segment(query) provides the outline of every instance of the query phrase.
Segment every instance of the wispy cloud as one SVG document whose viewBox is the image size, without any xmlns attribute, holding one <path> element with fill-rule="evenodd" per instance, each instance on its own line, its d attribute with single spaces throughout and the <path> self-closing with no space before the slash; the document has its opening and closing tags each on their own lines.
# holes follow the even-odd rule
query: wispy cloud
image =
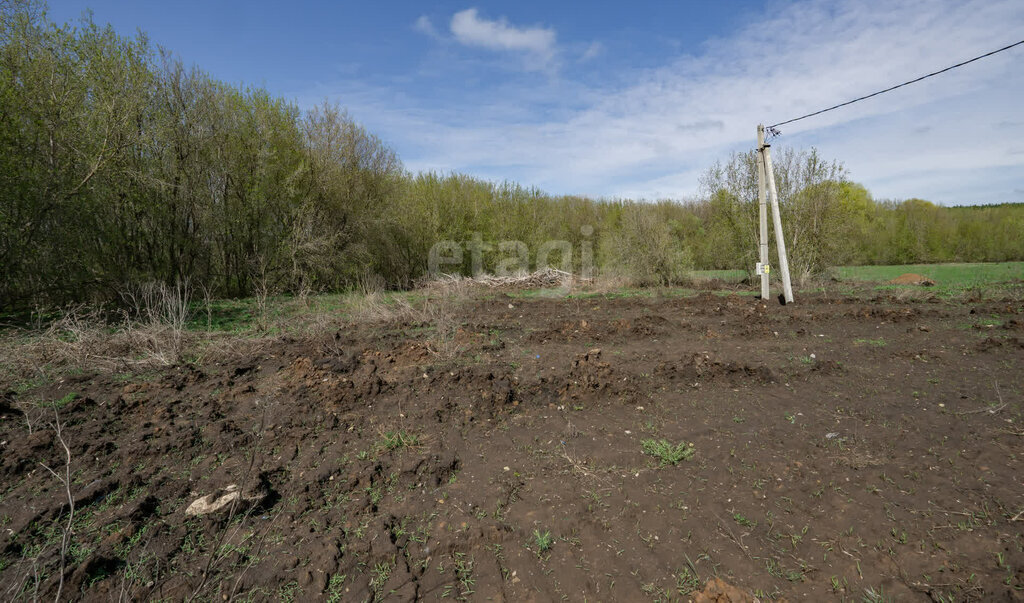
<svg viewBox="0 0 1024 603">
<path fill-rule="evenodd" d="M 413 24 L 413 29 L 430 37 L 435 38 L 440 38 L 440 36 L 429 17 L 425 15 L 421 15 Z"/>
<path fill-rule="evenodd" d="M 464 170 L 491 178 L 512 178 L 556 192 L 653 197 L 695 194 L 699 172 L 716 159 L 752 146 L 756 124 L 781 121 L 877 90 L 1019 39 L 1024 19 L 1018 0 L 919 0 L 881 5 L 867 0 L 796 0 L 729 36 L 705 42 L 702 52 L 670 58 L 662 67 L 617 78 L 630 84 L 616 88 L 593 88 L 567 77 L 538 91 L 535 82 L 496 90 L 489 102 L 475 101 L 459 107 L 388 104 L 377 99 L 352 111 L 397 144 L 410 167 Z M 1018 116 L 1024 84 L 1018 70 L 1024 49 L 1016 49 L 885 95 L 784 127 L 780 144 L 819 147 L 825 155 L 843 160 L 856 178 L 882 197 L 922 196 L 941 201 L 1010 200 L 1020 187 L 1024 158 L 1016 154 L 1024 128 Z M 556 49 L 555 31 L 541 26 L 523 28 L 482 18 L 474 8 L 453 16 L 450 30 L 460 44 L 549 58 Z M 966 179 L 974 178 L 986 199 L 953 198 L 972 189 Z M 566 106 L 565 86 L 574 87 L 574 98 L 586 99 L 582 106 Z M 394 95 L 381 89 L 382 99 Z M 994 190 L 989 182 L 1004 182 Z"/>
<path fill-rule="evenodd" d="M 583 52 L 580 58 L 580 60 L 584 62 L 589 61 L 601 55 L 604 50 L 604 46 L 599 42 L 594 41 L 590 43 Z"/>
</svg>

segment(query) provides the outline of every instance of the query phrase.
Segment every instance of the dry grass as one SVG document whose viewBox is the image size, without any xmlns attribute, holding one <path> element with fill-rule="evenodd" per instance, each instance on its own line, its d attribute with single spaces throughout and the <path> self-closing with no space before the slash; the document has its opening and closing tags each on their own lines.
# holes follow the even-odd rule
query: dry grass
<svg viewBox="0 0 1024 603">
<path fill-rule="evenodd" d="M 375 291 L 346 298 L 345 313 L 348 321 L 356 323 L 373 322 L 389 322 L 413 319 L 416 313 L 415 309 L 409 301 L 402 297 L 393 297 L 379 291 Z"/>
<path fill-rule="evenodd" d="M 635 279 L 627 275 L 604 272 L 588 282 L 582 282 L 577 285 L 577 291 L 592 293 L 609 293 L 625 289 L 634 287 L 636 283 Z"/>
<path fill-rule="evenodd" d="M 0 361 L 7 370 L 3 377 L 15 380 L 45 380 L 48 375 L 69 369 L 107 371 L 135 371 L 179 363 L 185 351 L 193 345 L 197 336 L 187 331 L 185 326 L 190 316 L 189 309 L 191 290 L 187 282 L 174 287 L 153 283 L 123 293 L 124 309 L 113 319 L 94 308 L 75 306 L 63 310 L 56 319 L 31 329 L 8 330 L 0 338 Z"/>
<path fill-rule="evenodd" d="M 128 370 L 153 366 L 174 364 L 179 360 L 188 338 L 183 331 L 167 325 L 128 322 L 121 328 L 114 327 L 93 312 L 72 308 L 41 331 L 8 333 L 0 341 L 0 359 L 23 376 L 43 371 L 47 368 L 71 366 L 83 369 Z"/>
<path fill-rule="evenodd" d="M 149 324 L 136 321 L 111 322 L 93 313 L 77 309 L 68 312 L 42 330 L 27 330 L 9 331 L 0 336 L 0 383 L 16 391 L 53 381 L 61 376 L 75 372 L 118 373 L 140 373 L 185 362 L 202 362 L 204 358 L 215 358 L 225 361 L 231 361 L 253 355 L 268 342 L 267 338 L 241 336 L 229 333 L 193 332 L 163 324 Z"/>
<path fill-rule="evenodd" d="M 431 353 L 443 358 L 453 358 L 461 351 L 456 337 L 461 326 L 459 315 L 461 306 L 473 298 L 480 286 L 474 279 L 452 278 L 425 283 L 417 291 L 417 297 L 413 301 L 407 296 L 390 296 L 378 290 L 364 292 L 347 300 L 346 314 L 350 324 L 367 323 L 403 323 L 413 327 L 426 328 L 429 333 L 427 344 Z"/>
<path fill-rule="evenodd" d="M 206 358 L 230 359 L 254 354 L 272 338 L 284 335 L 313 339 L 366 323 L 400 324 L 426 331 L 429 352 L 441 358 L 452 358 L 460 354 L 461 307 L 482 292 L 559 284 L 557 294 L 619 286 L 616 280 L 580 281 L 565 273 L 550 270 L 508 277 L 446 278 L 429 281 L 413 292 L 396 294 L 382 291 L 379 284 L 367 282 L 359 293 L 322 300 L 307 297 L 279 300 L 260 295 L 255 301 L 255 323 L 234 332 L 212 330 L 214 316 L 209 291 L 192 287 L 186 282 L 173 287 L 153 282 L 122 293 L 122 311 L 112 315 L 87 306 L 66 307 L 55 319 L 23 328 L 9 328 L 0 333 L 0 380 L 13 384 L 49 381 L 71 371 L 115 373 L 139 372 Z M 189 326 L 194 312 L 207 329 L 190 330 Z"/>
<path fill-rule="evenodd" d="M 461 352 L 461 347 L 456 339 L 462 324 L 457 315 L 458 301 L 462 298 L 448 298 L 437 300 L 426 300 L 418 312 L 419 321 L 432 327 L 431 334 L 428 341 L 428 347 L 431 352 L 442 358 L 453 358 Z"/>
</svg>

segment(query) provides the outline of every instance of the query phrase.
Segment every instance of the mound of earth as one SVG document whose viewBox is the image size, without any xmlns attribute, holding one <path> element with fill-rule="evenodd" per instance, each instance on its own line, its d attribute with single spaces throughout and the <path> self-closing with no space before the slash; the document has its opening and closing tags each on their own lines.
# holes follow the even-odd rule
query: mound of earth
<svg viewBox="0 0 1024 603">
<path fill-rule="evenodd" d="M 889 284 L 908 285 L 931 286 L 936 285 L 935 281 L 921 275 L 913 273 L 905 273 L 891 280 Z"/>
<path fill-rule="evenodd" d="M 704 590 L 695 594 L 694 603 L 752 603 L 757 600 L 750 594 L 718 578 L 711 578 L 706 584 Z"/>
</svg>

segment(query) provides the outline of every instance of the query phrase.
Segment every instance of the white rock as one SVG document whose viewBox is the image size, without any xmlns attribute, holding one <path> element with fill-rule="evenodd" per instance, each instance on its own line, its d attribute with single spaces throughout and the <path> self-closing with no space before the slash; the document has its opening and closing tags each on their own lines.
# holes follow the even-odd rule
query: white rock
<svg viewBox="0 0 1024 603">
<path fill-rule="evenodd" d="M 216 512 L 228 506 L 233 502 L 237 500 L 254 501 L 262 499 L 262 495 L 258 494 L 246 496 L 242 496 L 240 489 L 237 485 L 231 484 L 219 492 L 201 497 L 192 502 L 185 511 L 185 516 L 201 516 Z"/>
</svg>

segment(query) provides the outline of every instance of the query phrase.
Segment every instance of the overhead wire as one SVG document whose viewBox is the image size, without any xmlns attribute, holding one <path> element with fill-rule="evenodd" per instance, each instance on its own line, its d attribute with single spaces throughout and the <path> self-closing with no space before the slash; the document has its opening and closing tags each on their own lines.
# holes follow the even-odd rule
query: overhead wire
<svg viewBox="0 0 1024 603">
<path fill-rule="evenodd" d="M 1017 42 L 947 67 L 885 89 L 850 100 L 833 106 L 791 119 L 773 124 L 767 127 L 768 131 L 773 131 L 777 127 L 818 115 L 867 99 L 871 98 L 952 70 L 966 65 L 990 56 L 1000 53 L 1024 44 L 1024 39 Z"/>
</svg>

